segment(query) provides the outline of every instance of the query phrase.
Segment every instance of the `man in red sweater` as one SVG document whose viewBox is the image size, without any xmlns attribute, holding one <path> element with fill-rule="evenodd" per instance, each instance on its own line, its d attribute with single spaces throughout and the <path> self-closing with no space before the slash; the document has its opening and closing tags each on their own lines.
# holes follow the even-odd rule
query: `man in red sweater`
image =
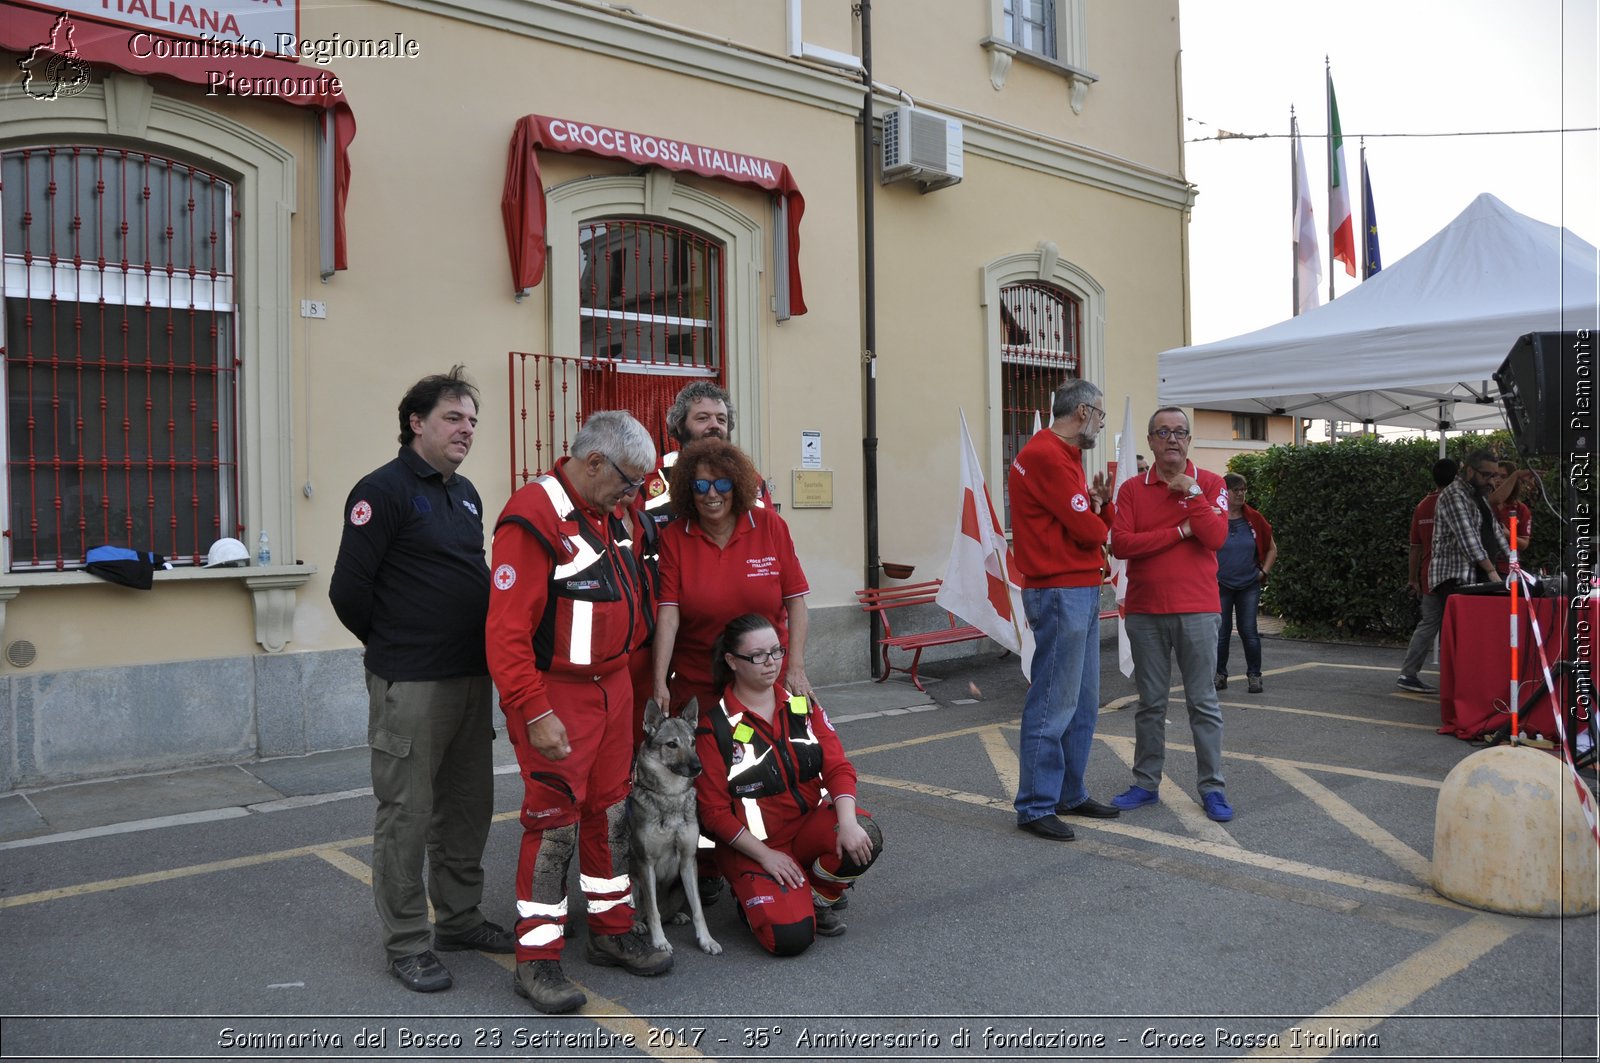
<svg viewBox="0 0 1600 1063">
<path fill-rule="evenodd" d="M 1230 821 L 1235 813 L 1226 798 L 1221 767 L 1223 726 L 1214 684 L 1220 614 L 1216 553 L 1227 535 L 1227 489 L 1221 477 L 1196 467 L 1187 457 L 1191 436 L 1188 418 L 1180 408 L 1166 407 L 1153 413 L 1147 430 L 1156 463 L 1144 476 L 1126 481 L 1118 493 L 1112 533 L 1112 553 L 1128 562 L 1125 622 L 1133 656 L 1138 697 L 1133 786 L 1112 800 L 1113 806 L 1126 811 L 1157 801 L 1165 755 L 1165 729 L 1172 658 L 1176 654 L 1197 758 L 1198 787 L 1207 817 L 1218 822 Z"/>
<path fill-rule="evenodd" d="M 1085 380 L 1073 380 L 1053 395 L 1051 425 L 1035 434 L 1012 461 L 1009 476 L 1015 571 L 1020 575 L 1023 608 L 1037 643 L 1021 723 L 1019 787 L 1014 801 L 1018 828 L 1049 840 L 1072 840 L 1074 832 L 1058 815 L 1115 817 L 1118 810 L 1090 799 L 1083 780 L 1099 709 L 1099 607 L 1102 549 L 1113 514 L 1110 486 L 1101 472 L 1090 487 L 1084 473 L 1081 452 L 1094 446 L 1105 420 L 1101 390 Z"/>
</svg>

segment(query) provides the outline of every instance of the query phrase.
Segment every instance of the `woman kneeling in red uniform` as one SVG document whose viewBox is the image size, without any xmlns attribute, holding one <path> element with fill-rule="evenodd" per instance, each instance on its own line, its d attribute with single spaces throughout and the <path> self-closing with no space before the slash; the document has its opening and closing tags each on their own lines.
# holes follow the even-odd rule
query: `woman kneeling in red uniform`
<svg viewBox="0 0 1600 1063">
<path fill-rule="evenodd" d="M 777 955 L 797 955 L 809 947 L 815 935 L 836 936 L 846 928 L 832 906 L 882 852 L 881 832 L 869 816 L 855 808 L 856 773 L 824 711 L 776 686 L 784 651 L 770 619 L 749 613 L 730 621 L 715 644 L 712 679 L 724 691 L 722 704 L 703 712 L 696 742 L 703 769 L 696 782 L 701 830 L 715 841 L 716 865 L 731 884 L 741 916 L 763 947 Z"/>
</svg>

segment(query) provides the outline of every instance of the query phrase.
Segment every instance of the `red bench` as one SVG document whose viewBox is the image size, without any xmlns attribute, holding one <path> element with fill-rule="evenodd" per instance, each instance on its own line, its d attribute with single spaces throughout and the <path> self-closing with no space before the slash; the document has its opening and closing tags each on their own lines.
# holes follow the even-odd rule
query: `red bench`
<svg viewBox="0 0 1600 1063">
<path fill-rule="evenodd" d="M 883 588 L 863 588 L 855 592 L 862 610 L 880 615 L 884 635 L 879 639 L 884 669 L 877 682 L 884 682 L 896 671 L 907 673 L 918 690 L 927 693 L 918 675 L 921 653 L 928 648 L 988 638 L 984 632 L 972 625 L 961 623 L 955 615 L 946 610 L 947 626 L 919 632 L 896 634 L 889 614 L 894 610 L 911 606 L 934 605 L 943 580 L 936 579 L 917 583 Z M 909 667 L 898 667 L 891 664 L 890 649 L 904 650 L 913 653 Z M 1101 620 L 1117 619 L 1118 610 L 1114 607 L 1099 614 Z"/>
<path fill-rule="evenodd" d="M 880 615 L 884 634 L 879 640 L 884 669 L 877 682 L 883 682 L 895 671 L 909 673 L 915 688 L 927 693 L 918 675 L 921 653 L 926 648 L 988 638 L 985 633 L 972 625 L 960 623 L 954 615 L 945 610 L 948 626 L 912 633 L 895 633 L 890 615 L 894 610 L 913 606 L 934 605 L 943 580 L 935 579 L 919 583 L 883 588 L 864 588 L 855 592 L 862 610 Z M 898 667 L 891 664 L 890 649 L 910 650 L 912 657 L 909 667 Z"/>
</svg>

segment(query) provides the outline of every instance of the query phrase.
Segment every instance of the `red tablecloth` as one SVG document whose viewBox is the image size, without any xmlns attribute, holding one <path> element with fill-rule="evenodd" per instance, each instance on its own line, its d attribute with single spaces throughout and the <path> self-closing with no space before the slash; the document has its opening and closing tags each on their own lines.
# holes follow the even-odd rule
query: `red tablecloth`
<svg viewBox="0 0 1600 1063">
<path fill-rule="evenodd" d="M 1509 596 L 1452 595 L 1447 601 L 1440 637 L 1440 732 L 1472 740 L 1509 723 L 1510 648 Z M 1570 612 L 1564 599 L 1542 598 L 1520 601 L 1519 668 L 1523 704 L 1544 681 L 1531 618 L 1536 617 L 1551 664 L 1565 656 L 1567 644 L 1565 625 Z M 1522 732 L 1554 740 L 1553 700 L 1547 695 L 1541 698 L 1520 722 Z M 1592 634 L 1600 604 L 1591 598 L 1584 613 Z M 1565 680 L 1556 678 L 1559 702 L 1566 703 Z"/>
</svg>

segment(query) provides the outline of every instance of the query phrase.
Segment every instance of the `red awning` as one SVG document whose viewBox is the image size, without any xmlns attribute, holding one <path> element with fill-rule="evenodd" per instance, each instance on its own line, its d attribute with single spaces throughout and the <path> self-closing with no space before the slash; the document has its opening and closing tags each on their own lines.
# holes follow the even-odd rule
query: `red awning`
<svg viewBox="0 0 1600 1063">
<path fill-rule="evenodd" d="M 790 315 L 797 316 L 806 313 L 799 270 L 799 228 L 805 202 L 787 166 L 772 160 L 651 135 L 635 133 L 564 119 L 529 114 L 518 121 L 511 138 L 502 205 L 514 289 L 521 291 L 537 286 L 543 278 L 546 262 L 546 213 L 543 187 L 536 151 L 545 150 L 612 158 L 694 174 L 756 188 L 782 196 L 787 207 L 787 231 Z"/>
<path fill-rule="evenodd" d="M 70 16 L 72 56 L 92 65 L 109 67 L 145 76 L 161 76 L 199 86 L 210 86 L 209 73 L 223 66 L 233 77 L 232 85 L 250 82 L 250 95 L 320 111 L 331 111 L 334 117 L 334 268 L 347 269 L 345 210 L 351 172 L 348 149 L 356 133 L 356 122 L 341 85 L 327 68 L 307 68 L 283 59 L 247 56 L 208 58 L 139 56 L 130 38 L 147 31 Z M 0 2 L 0 48 L 26 54 L 39 45 L 49 46 L 59 13 Z"/>
</svg>

